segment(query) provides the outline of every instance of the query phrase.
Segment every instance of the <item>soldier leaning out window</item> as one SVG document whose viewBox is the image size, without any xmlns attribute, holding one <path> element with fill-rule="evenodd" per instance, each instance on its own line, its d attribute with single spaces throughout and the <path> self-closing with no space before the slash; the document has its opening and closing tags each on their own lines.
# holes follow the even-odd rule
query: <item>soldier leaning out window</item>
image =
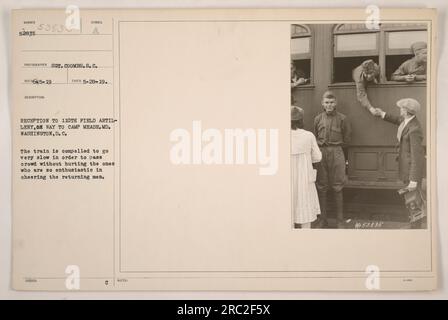
<svg viewBox="0 0 448 320">
<path fill-rule="evenodd" d="M 418 81 L 422 81 L 426 80 L 427 58 L 427 44 L 424 42 L 417 42 L 411 45 L 411 49 L 415 56 L 401 64 L 399 68 L 392 74 L 391 80 L 395 81 L 410 82 Z"/>
</svg>

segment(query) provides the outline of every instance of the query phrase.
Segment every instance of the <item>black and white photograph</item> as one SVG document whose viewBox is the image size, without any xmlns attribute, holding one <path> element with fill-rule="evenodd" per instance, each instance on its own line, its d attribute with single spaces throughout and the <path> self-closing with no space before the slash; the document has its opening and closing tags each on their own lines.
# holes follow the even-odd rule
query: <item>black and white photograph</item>
<svg viewBox="0 0 448 320">
<path fill-rule="evenodd" d="M 326 24 L 291 24 L 291 80 L 291 171 L 292 211 L 294 228 L 339 229 L 427 229 L 427 181 L 426 177 L 427 115 L 427 79 L 428 27 L 426 23 L 403 23 L 383 22 L 375 26 L 364 23 Z"/>
</svg>

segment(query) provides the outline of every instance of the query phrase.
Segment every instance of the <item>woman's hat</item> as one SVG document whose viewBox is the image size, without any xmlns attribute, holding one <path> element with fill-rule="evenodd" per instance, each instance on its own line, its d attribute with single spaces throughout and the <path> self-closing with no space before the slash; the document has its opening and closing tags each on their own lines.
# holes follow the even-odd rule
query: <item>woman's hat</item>
<svg viewBox="0 0 448 320">
<path fill-rule="evenodd" d="M 301 108 L 297 106 L 291 106 L 291 120 L 294 121 L 298 120 L 302 120 L 304 115 L 304 110 Z"/>
</svg>

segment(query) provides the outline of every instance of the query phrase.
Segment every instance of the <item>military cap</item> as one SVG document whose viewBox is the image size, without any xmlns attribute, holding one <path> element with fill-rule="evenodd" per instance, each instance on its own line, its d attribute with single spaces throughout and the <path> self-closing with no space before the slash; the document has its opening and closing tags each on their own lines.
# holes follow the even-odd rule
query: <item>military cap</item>
<svg viewBox="0 0 448 320">
<path fill-rule="evenodd" d="M 304 115 L 304 110 L 301 108 L 297 106 L 291 106 L 291 120 L 295 121 L 298 120 L 302 120 Z"/>
<path fill-rule="evenodd" d="M 369 73 L 379 74 L 379 66 L 372 60 L 371 59 L 363 61 L 361 65 L 364 72 Z"/>
<path fill-rule="evenodd" d="M 414 54 L 418 51 L 423 49 L 427 49 L 427 43 L 422 41 L 418 42 L 416 42 L 411 45 L 411 49 L 414 53 Z"/>
<path fill-rule="evenodd" d="M 409 113 L 414 115 L 418 112 L 419 112 L 421 108 L 420 104 L 417 100 L 410 98 L 403 98 L 405 99 L 401 99 L 396 103 L 397 107 L 403 108 L 407 110 Z"/>
<path fill-rule="evenodd" d="M 322 98 L 325 99 L 325 98 L 332 99 L 336 99 L 336 95 L 330 90 L 328 90 L 324 92 Z"/>
</svg>

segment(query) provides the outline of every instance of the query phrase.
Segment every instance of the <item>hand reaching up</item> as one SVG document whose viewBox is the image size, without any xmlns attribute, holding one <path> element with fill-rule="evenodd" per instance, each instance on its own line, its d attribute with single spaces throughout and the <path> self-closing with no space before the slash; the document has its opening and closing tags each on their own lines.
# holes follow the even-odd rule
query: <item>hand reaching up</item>
<svg viewBox="0 0 448 320">
<path fill-rule="evenodd" d="M 386 113 L 380 108 L 376 108 L 376 116 L 384 117 L 382 116 Z"/>
<path fill-rule="evenodd" d="M 383 115 L 384 111 L 380 108 L 372 108 L 368 111 L 370 111 L 372 115 L 379 117 L 381 117 Z"/>
</svg>

